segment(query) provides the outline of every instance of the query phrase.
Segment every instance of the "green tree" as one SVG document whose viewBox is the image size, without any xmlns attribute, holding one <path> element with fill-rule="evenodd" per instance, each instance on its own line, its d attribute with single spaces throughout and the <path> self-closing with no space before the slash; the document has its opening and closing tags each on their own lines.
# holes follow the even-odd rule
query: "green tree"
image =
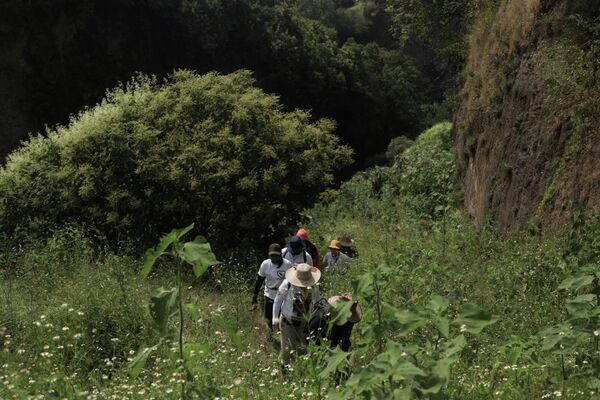
<svg viewBox="0 0 600 400">
<path fill-rule="evenodd" d="M 430 1 L 414 0 L 389 0 L 387 9 L 392 19 L 392 30 L 400 45 L 404 49 L 414 57 L 420 65 L 421 69 L 426 70 L 428 75 L 435 87 L 437 102 L 445 99 L 451 103 L 461 84 L 460 76 L 465 64 L 467 53 L 468 37 L 472 23 L 479 10 L 488 3 L 494 3 L 495 0 L 434 0 Z M 431 111 L 439 114 L 443 118 L 451 118 L 452 104 L 448 104 Z"/>
<path fill-rule="evenodd" d="M 251 72 L 239 71 L 228 75 L 208 74 L 202 76 L 190 71 L 176 71 L 162 86 L 150 77 L 139 76 L 126 85 L 111 91 L 100 104 L 73 117 L 69 125 L 50 130 L 46 137 L 36 136 L 10 156 L 7 164 L 0 172 L 0 228 L 11 235 L 23 229 L 30 233 L 43 234 L 52 228 L 71 222 L 83 224 L 115 243 L 127 238 L 147 242 L 172 226 L 192 221 L 221 249 L 261 243 L 269 235 L 281 234 L 285 225 L 294 222 L 299 212 L 316 200 L 319 193 L 332 183 L 334 171 L 351 162 L 351 150 L 340 145 L 333 133 L 335 122 L 324 119 L 311 123 L 310 114 L 303 111 L 283 112 L 276 96 L 266 94 L 255 86 Z"/>
</svg>

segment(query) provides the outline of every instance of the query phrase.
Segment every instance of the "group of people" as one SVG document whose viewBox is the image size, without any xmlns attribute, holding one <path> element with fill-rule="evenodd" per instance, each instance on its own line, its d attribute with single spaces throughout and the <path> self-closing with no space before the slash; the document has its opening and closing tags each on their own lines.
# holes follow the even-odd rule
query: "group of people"
<svg viewBox="0 0 600 400">
<path fill-rule="evenodd" d="M 353 240 L 348 235 L 332 241 L 328 247 L 328 251 L 321 260 L 318 249 L 310 239 L 306 230 L 301 228 L 289 241 L 287 246 L 283 248 L 278 244 L 271 244 L 268 249 L 268 258 L 262 262 L 257 275 L 252 302 L 253 306 L 257 304 L 260 291 L 264 283 L 264 316 L 267 321 L 269 332 L 269 338 L 273 341 L 273 334 L 279 330 L 281 358 L 283 366 L 289 365 L 296 354 L 301 354 L 306 348 L 308 340 L 312 338 L 318 344 L 328 341 L 332 347 L 340 346 L 342 350 L 349 351 L 351 345 L 350 338 L 353 326 L 362 319 L 362 311 L 359 304 L 353 300 L 350 293 L 333 296 L 327 299 L 321 297 L 319 290 L 322 274 L 333 274 L 345 268 L 357 255 Z M 332 308 L 340 307 L 345 302 L 350 302 L 351 317 L 342 325 L 331 324 Z"/>
</svg>

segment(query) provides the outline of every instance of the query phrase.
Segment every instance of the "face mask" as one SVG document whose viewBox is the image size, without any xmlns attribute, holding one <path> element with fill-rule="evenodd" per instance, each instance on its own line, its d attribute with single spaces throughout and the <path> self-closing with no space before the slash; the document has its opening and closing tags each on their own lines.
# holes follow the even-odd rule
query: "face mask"
<svg viewBox="0 0 600 400">
<path fill-rule="evenodd" d="M 276 264 L 280 264 L 282 259 L 282 257 L 280 256 L 274 255 L 269 257 L 272 263 Z"/>
</svg>

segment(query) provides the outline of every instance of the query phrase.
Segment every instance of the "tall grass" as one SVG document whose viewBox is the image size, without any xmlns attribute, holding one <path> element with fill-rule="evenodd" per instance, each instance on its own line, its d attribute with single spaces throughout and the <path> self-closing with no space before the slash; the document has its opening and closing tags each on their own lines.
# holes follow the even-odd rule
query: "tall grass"
<svg viewBox="0 0 600 400">
<path fill-rule="evenodd" d="M 356 241 L 359 256 L 344 274 L 323 277 L 323 297 L 356 289 L 356 282 L 367 272 L 379 277 L 377 303 L 363 302 L 364 318 L 354 329 L 352 354 L 343 373 L 356 377 L 367 376 L 366 366 L 385 350 L 388 338 L 407 346 L 420 346 L 422 357 L 429 357 L 443 341 L 431 341 L 432 329 L 427 325 L 404 336 L 390 329 L 374 332 L 373 326 L 387 323 L 372 310 L 384 301 L 395 308 L 420 312 L 435 294 L 449 299 L 447 318 L 454 321 L 464 303 L 475 303 L 500 319 L 475 336 L 456 325 L 449 326 L 451 335 L 466 335 L 467 342 L 442 389 L 443 397 L 455 399 L 486 399 L 593 398 L 597 392 L 594 379 L 584 373 L 590 350 L 584 345 L 557 352 L 541 350 L 544 328 L 565 325 L 567 295 L 556 288 L 583 265 L 597 263 L 600 252 L 600 218 L 586 222 L 579 218 L 552 235 L 541 236 L 524 232 L 505 235 L 490 222 L 480 227 L 452 205 L 448 195 L 429 197 L 438 202 L 420 208 L 402 186 L 403 164 L 359 173 L 315 208 L 305 211 L 306 226 L 323 251 L 331 239 L 350 233 Z M 176 276 L 174 263 L 160 262 L 148 281 L 141 282 L 137 275 L 143 261 L 137 257 L 100 250 L 75 228 L 60 231 L 47 241 L 6 249 L 0 255 L 0 398 L 145 399 L 177 398 L 181 381 L 189 381 L 191 398 L 212 399 L 334 398 L 345 385 L 339 374 L 330 374 L 332 362 L 327 349 L 313 346 L 285 376 L 280 374 L 277 350 L 268 342 L 266 328 L 260 312 L 250 312 L 248 270 L 258 269 L 257 265 L 223 265 L 211 268 L 209 276 L 197 281 L 191 274 L 182 276 L 184 302 L 199 305 L 183 329 L 184 340 L 199 344 L 185 359 L 203 368 L 192 368 L 194 376 L 184 376 L 175 340 L 148 358 L 147 366 L 136 380 L 130 380 L 126 365 L 139 350 L 156 342 L 157 334 L 146 305 L 157 288 L 172 286 Z M 411 153 L 412 158 L 433 154 L 415 149 Z M 441 182 L 430 174 L 416 175 L 435 182 Z M 443 179 L 448 178 L 447 170 L 439 169 Z"/>
</svg>

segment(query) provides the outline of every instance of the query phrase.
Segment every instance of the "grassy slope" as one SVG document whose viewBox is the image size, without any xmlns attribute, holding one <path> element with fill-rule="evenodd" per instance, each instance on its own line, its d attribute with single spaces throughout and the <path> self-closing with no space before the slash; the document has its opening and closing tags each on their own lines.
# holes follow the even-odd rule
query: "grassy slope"
<svg viewBox="0 0 600 400">
<path fill-rule="evenodd" d="M 542 380 L 522 386 L 512 370 L 503 370 L 496 347 L 512 335 L 529 336 L 544 326 L 560 321 L 563 316 L 562 298 L 554 289 L 566 273 L 559 267 L 563 242 L 559 239 L 521 236 L 501 237 L 492 229 L 478 229 L 459 211 L 449 211 L 444 236 L 441 221 L 434 222 L 418 218 L 392 197 L 387 200 L 363 196 L 360 206 L 336 203 L 312 210 L 311 232 L 325 240 L 352 231 L 359 246 L 361 260 L 354 265 L 350 275 L 335 280 L 331 292 L 349 289 L 350 276 L 356 276 L 384 261 L 397 269 L 396 279 L 390 284 L 389 301 L 401 307 L 414 308 L 428 301 L 432 293 L 447 296 L 454 310 L 459 302 L 472 301 L 500 316 L 501 321 L 471 342 L 454 373 L 448 392 L 455 398 L 487 398 L 498 392 L 507 398 L 537 398 L 550 390 L 552 385 L 541 386 Z M 18 257 L 4 257 L 5 276 L 2 281 L 2 322 L 9 328 L 0 357 L 2 366 L 0 398 L 24 398 L 28 395 L 56 393 L 56 398 L 176 398 L 180 376 L 175 364 L 176 354 L 165 345 L 138 380 L 131 382 L 126 377 L 126 359 L 143 344 L 152 344 L 157 339 L 144 306 L 156 286 L 169 285 L 168 265 L 148 282 L 140 282 L 133 271 L 139 268 L 139 260 L 114 256 L 95 257 L 87 244 L 78 237 L 67 237 L 23 253 Z M 276 374 L 276 353 L 265 339 L 264 328 L 259 312 L 248 313 L 246 285 L 236 281 L 235 274 L 224 274 L 212 279 L 209 290 L 200 282 L 187 288 L 188 297 L 200 304 L 200 316 L 193 320 L 189 316 L 186 331 L 187 340 L 211 345 L 209 354 L 198 359 L 201 366 L 196 379 L 203 394 L 199 397 L 268 398 L 288 391 L 285 381 Z M 305 361 L 287 379 L 293 380 L 297 399 L 315 392 L 316 384 L 309 370 L 314 365 Z M 361 349 L 353 362 L 356 369 L 371 356 L 369 349 Z M 361 343 L 361 328 L 373 321 L 365 320 L 358 326 L 354 342 Z M 243 332 L 237 345 L 233 333 L 239 330 Z M 222 293 L 230 284 L 235 288 L 234 293 Z M 539 371 L 529 375 L 530 379 L 547 374 Z"/>
<path fill-rule="evenodd" d="M 323 250 L 330 239 L 350 232 L 356 240 L 360 256 L 347 273 L 323 278 L 322 294 L 326 296 L 352 290 L 352 282 L 366 273 L 382 273 L 382 262 L 391 267 L 391 274 L 381 284 L 384 301 L 393 307 L 421 312 L 434 294 L 449 299 L 448 319 L 455 320 L 463 303 L 475 303 L 499 317 L 499 321 L 476 336 L 465 332 L 467 344 L 442 391 L 452 399 L 504 398 L 509 399 L 534 399 L 552 396 L 587 399 L 595 395 L 595 389 L 585 387 L 594 380 L 576 378 L 580 371 L 598 359 L 598 353 L 582 345 L 571 350 L 538 354 L 540 339 L 532 339 L 541 329 L 564 321 L 566 295 L 555 289 L 585 259 L 594 263 L 600 254 L 600 218 L 589 233 L 572 229 L 566 233 L 543 237 L 520 233 L 503 236 L 491 224 L 478 228 L 464 213 L 450 206 L 439 208 L 439 201 L 448 202 L 450 177 L 446 160 L 449 142 L 425 140 L 449 136 L 449 125 L 440 130 L 440 126 L 425 133 L 393 167 L 379 168 L 357 175 L 337 192 L 323 194 L 329 199 L 306 213 L 307 227 Z M 174 265 L 162 261 L 149 281 L 141 281 L 137 276 L 142 260 L 96 250 L 75 230 L 64 230 L 47 242 L 21 249 L 6 249 L 1 253 L 0 362 L 0 398 L 52 397 L 57 398 L 177 398 L 183 370 L 177 363 L 177 346 L 172 341 L 161 344 L 138 379 L 128 379 L 127 362 L 141 348 L 155 344 L 158 339 L 146 305 L 157 288 L 174 286 Z M 319 374 L 327 364 L 325 349 L 312 349 L 309 357 L 303 357 L 285 377 L 278 373 L 277 352 L 266 339 L 266 328 L 259 311 L 249 312 L 250 284 L 243 277 L 253 276 L 257 266 L 222 265 L 198 282 L 186 275 L 185 301 L 199 304 L 199 314 L 186 313 L 185 341 L 198 344 L 195 354 L 189 356 L 194 398 L 323 398 L 326 393 L 340 392 L 335 381 Z M 361 377 L 378 352 L 373 333 L 377 306 L 364 292 L 359 299 L 366 314 L 355 330 L 350 371 Z M 420 346 L 418 365 L 429 369 L 431 354 L 451 339 L 441 341 L 433 325 L 429 324 L 405 336 L 389 325 L 381 331 L 382 339 Z M 531 357 L 512 357 L 514 351 L 503 345 L 509 341 L 522 343 L 535 354 Z M 449 339 L 461 335 L 460 324 L 450 326 Z M 399 314 L 387 314 L 384 318 L 400 318 Z M 586 335 L 597 344 L 591 329 Z"/>
</svg>

